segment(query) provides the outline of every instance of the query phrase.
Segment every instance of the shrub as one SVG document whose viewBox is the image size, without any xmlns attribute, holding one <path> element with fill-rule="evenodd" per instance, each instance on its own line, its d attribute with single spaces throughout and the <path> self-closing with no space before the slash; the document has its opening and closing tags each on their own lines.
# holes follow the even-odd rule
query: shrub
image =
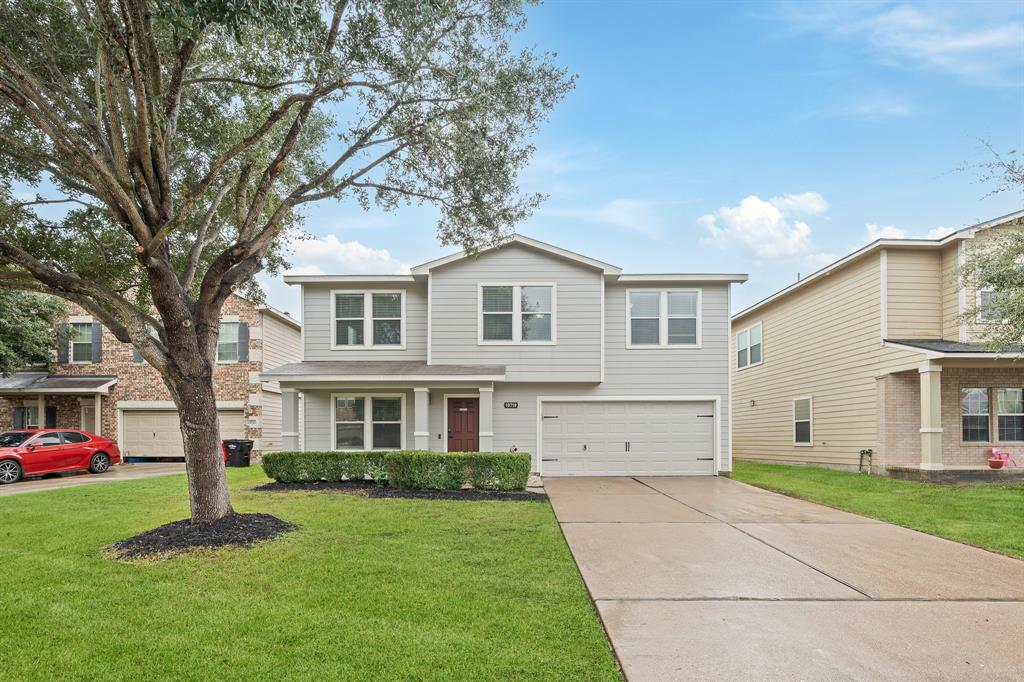
<svg viewBox="0 0 1024 682">
<path fill-rule="evenodd" d="M 401 488 L 450 490 L 459 489 L 468 484 L 483 490 L 521 490 L 526 487 L 531 467 L 531 459 L 529 453 L 489 452 L 450 453 L 422 451 L 396 451 L 392 452 L 279 452 L 265 454 L 261 464 L 269 477 L 283 483 L 324 481 L 363 480 L 368 477 L 372 480 Z"/>
</svg>

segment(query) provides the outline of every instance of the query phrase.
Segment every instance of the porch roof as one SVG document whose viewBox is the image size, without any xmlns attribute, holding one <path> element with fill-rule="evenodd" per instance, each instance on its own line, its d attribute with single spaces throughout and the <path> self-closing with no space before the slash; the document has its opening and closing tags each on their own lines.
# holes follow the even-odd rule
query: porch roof
<svg viewBox="0 0 1024 682">
<path fill-rule="evenodd" d="M 505 365 L 479 365 L 431 364 L 415 361 L 304 361 L 285 365 L 261 373 L 261 379 L 267 381 L 293 382 L 356 381 L 424 381 L 428 380 L 487 381 L 501 381 L 505 379 Z"/>
<path fill-rule="evenodd" d="M 108 393 L 110 387 L 117 382 L 117 376 L 97 375 L 84 375 L 78 376 L 54 375 L 43 372 L 15 372 L 5 377 L 0 375 L 0 393 L 7 394 L 32 394 L 55 393 L 85 394 Z"/>
<path fill-rule="evenodd" d="M 924 353 L 934 358 L 949 357 L 1000 358 L 1020 356 L 1024 351 L 1024 347 L 1019 346 L 1006 349 L 1002 351 L 994 351 L 983 343 L 973 342 L 964 342 L 935 339 L 885 339 L 885 345 Z"/>
</svg>

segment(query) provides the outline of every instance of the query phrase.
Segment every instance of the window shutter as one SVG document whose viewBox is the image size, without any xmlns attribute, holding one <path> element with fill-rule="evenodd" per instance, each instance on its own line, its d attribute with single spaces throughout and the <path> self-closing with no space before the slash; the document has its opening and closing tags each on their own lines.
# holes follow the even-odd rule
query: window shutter
<svg viewBox="0 0 1024 682">
<path fill-rule="evenodd" d="M 239 324 L 238 333 L 238 362 L 249 362 L 249 325 L 243 322 Z"/>
<path fill-rule="evenodd" d="M 57 363 L 68 363 L 69 359 L 69 346 L 70 342 L 69 329 L 69 325 L 66 323 L 58 325 L 58 334 Z"/>
<path fill-rule="evenodd" d="M 47 405 L 45 409 L 45 423 L 44 428 L 56 428 L 57 424 L 57 410 L 56 406 L 51 406 Z"/>
<path fill-rule="evenodd" d="M 96 363 L 101 362 L 102 354 L 102 333 L 103 327 L 98 323 L 94 322 L 91 327 L 92 337 L 91 349 L 92 353 L 91 362 Z"/>
<path fill-rule="evenodd" d="M 133 346 L 132 349 L 132 361 L 138 363 L 142 362 L 143 360 L 140 352 Z"/>
</svg>

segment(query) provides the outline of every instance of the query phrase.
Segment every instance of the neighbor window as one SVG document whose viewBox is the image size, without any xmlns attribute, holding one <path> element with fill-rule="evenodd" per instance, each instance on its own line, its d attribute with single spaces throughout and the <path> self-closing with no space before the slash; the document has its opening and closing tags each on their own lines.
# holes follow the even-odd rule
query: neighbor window
<svg viewBox="0 0 1024 682">
<path fill-rule="evenodd" d="M 962 388 L 961 393 L 962 437 L 963 442 L 990 442 L 990 418 L 989 395 L 988 390 L 984 388 Z"/>
<path fill-rule="evenodd" d="M 1024 389 L 1018 388 L 1001 388 L 996 390 L 997 396 L 998 436 L 999 441 L 1024 441 Z"/>
<path fill-rule="evenodd" d="M 995 291 L 990 287 L 985 287 L 978 290 L 977 305 L 977 321 L 983 323 L 988 323 L 997 321 L 997 311 L 994 305 Z"/>
<path fill-rule="evenodd" d="M 404 301 L 402 292 L 389 291 L 387 292 L 333 292 L 334 344 L 335 348 L 354 348 L 358 347 L 373 348 L 402 348 L 404 332 Z"/>
<path fill-rule="evenodd" d="M 762 346 L 762 324 L 760 322 L 737 333 L 736 338 L 737 367 L 742 368 L 761 363 L 763 355 Z"/>
<path fill-rule="evenodd" d="M 696 290 L 673 291 L 669 290 L 635 290 L 627 292 L 628 300 L 627 310 L 628 320 L 628 347 L 695 346 L 699 344 L 700 292 Z"/>
<path fill-rule="evenodd" d="M 367 396 L 337 395 L 334 398 L 335 442 L 333 447 L 337 450 L 364 450 L 399 449 L 403 448 L 402 435 L 402 424 L 403 402 L 401 396 Z"/>
<path fill-rule="evenodd" d="M 480 285 L 480 342 L 531 343 L 549 343 L 555 341 L 555 299 L 554 286 L 546 284 L 526 285 Z"/>
<path fill-rule="evenodd" d="M 71 323 L 71 358 L 72 362 L 92 362 L 92 323 L 87 322 L 83 323 Z"/>
<path fill-rule="evenodd" d="M 224 363 L 233 363 L 239 361 L 239 322 L 221 322 L 219 328 L 217 355 L 217 362 Z"/>
<path fill-rule="evenodd" d="M 794 443 L 798 445 L 812 445 L 812 397 L 793 400 L 793 407 L 794 437 Z"/>
</svg>

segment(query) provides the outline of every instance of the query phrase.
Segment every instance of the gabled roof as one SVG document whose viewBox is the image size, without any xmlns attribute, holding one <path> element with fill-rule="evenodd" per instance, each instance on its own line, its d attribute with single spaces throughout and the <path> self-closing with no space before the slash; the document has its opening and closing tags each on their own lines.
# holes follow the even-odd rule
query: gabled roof
<svg viewBox="0 0 1024 682">
<path fill-rule="evenodd" d="M 433 269 L 483 253 L 513 244 L 518 244 L 602 271 L 606 275 L 617 275 L 623 272 L 621 268 L 548 243 L 518 234 L 512 236 L 495 244 L 483 248 L 474 253 L 463 251 L 418 265 L 411 269 L 412 275 L 427 274 Z"/>
<path fill-rule="evenodd" d="M 1012 357 L 1020 358 L 1024 350 L 1021 346 L 1010 347 L 1002 351 L 996 351 L 979 342 L 963 342 L 935 339 L 884 339 L 884 344 L 888 347 L 924 353 L 930 358 L 935 359 L 947 357 L 965 358 Z"/>
<path fill-rule="evenodd" d="M 733 315 L 734 321 L 794 291 L 830 274 L 836 269 L 882 249 L 907 247 L 926 248 L 942 248 L 955 241 L 974 238 L 976 231 L 994 227 L 1015 220 L 1024 219 L 1024 210 L 1015 212 L 964 228 L 938 239 L 879 239 L 828 265 Z"/>
</svg>

